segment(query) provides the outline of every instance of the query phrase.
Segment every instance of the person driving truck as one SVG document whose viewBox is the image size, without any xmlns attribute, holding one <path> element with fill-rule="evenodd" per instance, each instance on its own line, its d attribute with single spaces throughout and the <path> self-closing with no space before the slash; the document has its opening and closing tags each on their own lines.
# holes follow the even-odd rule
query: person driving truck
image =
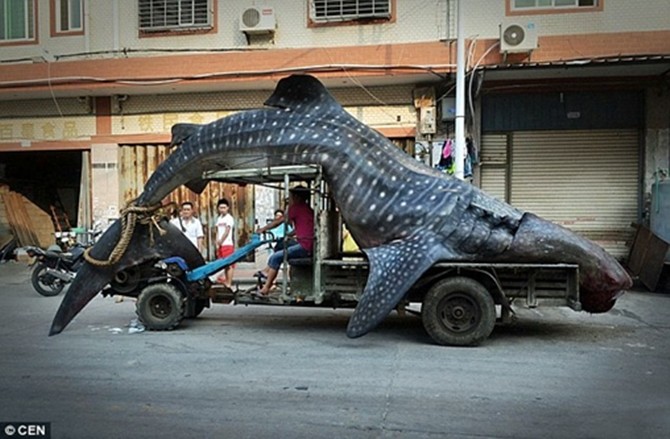
<svg viewBox="0 0 670 439">
<path fill-rule="evenodd" d="M 277 276 L 280 267 L 284 259 L 284 252 L 287 252 L 287 260 L 310 257 L 313 251 L 314 233 L 314 211 L 309 205 L 309 189 L 304 186 L 299 186 L 289 190 L 289 195 L 288 217 L 294 231 L 297 243 L 289 246 L 272 254 L 268 260 L 268 266 L 257 274 L 261 279 L 266 278 L 265 282 L 262 288 L 256 292 L 256 295 L 267 296 Z M 281 218 L 277 218 L 256 231 L 261 234 L 279 225 L 285 219 Z"/>
</svg>

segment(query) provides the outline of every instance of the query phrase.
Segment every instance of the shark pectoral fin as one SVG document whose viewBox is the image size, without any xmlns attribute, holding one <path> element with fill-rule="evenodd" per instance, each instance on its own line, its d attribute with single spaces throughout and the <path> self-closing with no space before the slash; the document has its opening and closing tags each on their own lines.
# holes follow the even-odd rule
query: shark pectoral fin
<svg viewBox="0 0 670 439">
<path fill-rule="evenodd" d="M 179 145 L 196 131 L 201 128 L 202 125 L 197 124 L 183 123 L 179 123 L 173 125 L 171 129 L 172 139 L 171 137 L 170 147 L 174 146 Z"/>
<path fill-rule="evenodd" d="M 410 288 L 422 275 L 429 268 L 437 261 L 448 256 L 443 246 L 438 243 L 434 237 L 420 235 L 403 240 L 395 241 L 382 246 L 365 250 L 369 261 L 369 273 L 367 283 L 360 300 L 347 326 L 347 336 L 353 338 L 362 336 L 377 326 L 394 309 Z"/>
<path fill-rule="evenodd" d="M 192 191 L 197 194 L 201 194 L 207 186 L 208 182 L 209 181 L 198 178 L 190 181 L 185 184 L 186 187 Z"/>
</svg>

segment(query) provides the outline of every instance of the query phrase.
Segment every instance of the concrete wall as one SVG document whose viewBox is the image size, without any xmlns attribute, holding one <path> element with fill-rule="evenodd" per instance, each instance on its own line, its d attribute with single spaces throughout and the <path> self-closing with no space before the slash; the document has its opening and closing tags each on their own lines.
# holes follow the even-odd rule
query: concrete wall
<svg viewBox="0 0 670 439">
<path fill-rule="evenodd" d="M 670 166 L 670 90 L 666 87 L 650 88 L 646 94 L 646 112 L 645 151 L 644 189 L 645 199 L 648 199 L 651 190 L 651 186 L 657 178 L 661 179 L 669 176 Z"/>
<path fill-rule="evenodd" d="M 112 220 L 117 218 L 119 213 L 119 191 L 118 152 L 119 148 L 117 144 L 94 144 L 91 149 L 91 188 L 93 215 L 93 223 L 98 224 L 104 227 Z"/>
<path fill-rule="evenodd" d="M 239 16 L 244 9 L 252 5 L 275 7 L 277 29 L 273 39 L 259 45 L 274 48 L 330 47 L 434 41 L 454 37 L 454 0 L 395 0 L 396 9 L 393 20 L 383 24 L 343 25 L 308 27 L 308 0 L 217 1 L 216 6 L 216 31 L 205 34 L 140 37 L 137 28 L 138 19 L 137 2 L 133 0 L 86 0 L 85 34 L 70 36 L 50 36 L 50 13 L 48 0 L 39 0 L 38 43 L 3 46 L 0 60 L 5 60 L 43 55 L 45 50 L 52 55 L 62 55 L 125 49 L 139 50 L 150 49 L 213 49 L 230 48 L 245 49 L 249 47 L 244 33 L 239 30 Z M 465 32 L 467 38 L 496 38 L 499 34 L 499 24 L 506 19 L 531 20 L 538 26 L 540 36 L 599 34 L 667 30 L 670 7 L 668 0 L 646 0 L 640 3 L 627 0 L 606 0 L 602 11 L 570 13 L 553 12 L 506 17 L 506 0 L 468 0 L 462 2 L 465 8 Z M 578 47 L 581 41 L 578 37 L 572 43 Z"/>
<path fill-rule="evenodd" d="M 39 38 L 38 44 L 4 46 L 0 59 L 11 59 L 43 55 L 43 49 L 54 55 L 59 55 L 120 49 L 210 49 L 233 48 L 245 49 L 249 47 L 245 34 L 239 30 L 239 16 L 249 6 L 272 6 L 275 10 L 277 28 L 273 41 L 266 45 L 277 48 L 322 47 L 380 44 L 385 43 L 433 41 L 446 38 L 448 0 L 432 0 L 417 2 L 405 0 L 396 0 L 395 20 L 385 24 L 324 26 L 308 28 L 308 0 L 265 0 L 259 1 L 237 0 L 216 1 L 216 28 L 214 32 L 203 34 L 141 37 L 137 30 L 138 21 L 137 0 L 86 0 L 85 35 L 52 37 L 50 33 L 48 0 L 39 0 L 38 32 Z"/>
<path fill-rule="evenodd" d="M 604 0 L 603 11 L 589 11 L 570 13 L 564 13 L 559 10 L 555 12 L 531 13 L 506 16 L 505 8 L 507 0 L 494 1 L 490 0 L 467 0 L 462 2 L 465 6 L 465 22 L 466 36 L 470 37 L 475 35 L 479 38 L 496 38 L 499 34 L 499 25 L 501 20 L 522 21 L 531 21 L 535 23 L 538 29 L 540 37 L 545 36 L 637 32 L 644 31 L 667 30 L 670 13 L 670 2 L 666 0 L 647 0 L 643 2 L 626 0 Z M 573 44 L 579 44 L 578 38 Z"/>
<path fill-rule="evenodd" d="M 121 9 L 119 17 L 119 47 L 141 48 L 220 48 L 233 47 L 244 48 L 248 47 L 246 37 L 239 29 L 239 18 L 242 12 L 250 6 L 269 6 L 274 7 L 277 25 L 273 46 L 279 48 L 343 46 L 401 42 L 432 41 L 438 39 L 446 26 L 446 14 L 442 15 L 437 13 L 443 10 L 448 0 L 434 0 L 417 2 L 404 0 L 396 0 L 395 22 L 375 25 L 333 26 L 314 28 L 308 28 L 308 0 L 218 1 L 216 9 L 217 32 L 213 34 L 172 37 L 139 37 L 137 30 L 137 1 L 121 0 L 124 5 Z M 98 31 L 113 37 L 113 23 L 106 19 L 104 23 L 96 23 L 101 26 Z M 92 41 L 92 50 L 99 44 L 106 47 L 105 41 Z M 99 16 L 94 10 L 93 16 Z"/>
</svg>

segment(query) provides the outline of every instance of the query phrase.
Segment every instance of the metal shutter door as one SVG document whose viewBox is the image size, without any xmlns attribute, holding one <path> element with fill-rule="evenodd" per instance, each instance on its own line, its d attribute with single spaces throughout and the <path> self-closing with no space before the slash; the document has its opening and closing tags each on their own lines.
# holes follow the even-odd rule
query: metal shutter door
<svg viewBox="0 0 670 439">
<path fill-rule="evenodd" d="M 633 231 L 629 224 L 637 220 L 639 184 L 639 151 L 637 130 L 580 130 L 576 131 L 554 131 L 514 132 L 513 137 L 510 200 L 514 206 L 537 214 L 564 226 L 598 243 L 616 257 L 626 256 L 626 240 L 630 240 Z"/>
<path fill-rule="evenodd" d="M 507 134 L 486 134 L 482 136 L 482 146 L 480 154 L 480 186 L 486 193 L 503 201 L 507 201 L 506 196 L 506 185 L 508 164 L 507 159 Z"/>
</svg>

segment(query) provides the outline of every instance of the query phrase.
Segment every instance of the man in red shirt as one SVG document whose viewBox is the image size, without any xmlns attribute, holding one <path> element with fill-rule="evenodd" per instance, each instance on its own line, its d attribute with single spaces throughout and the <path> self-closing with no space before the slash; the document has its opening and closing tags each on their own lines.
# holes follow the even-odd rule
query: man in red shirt
<svg viewBox="0 0 670 439">
<path fill-rule="evenodd" d="M 314 238 L 314 211 L 309 205 L 309 189 L 303 186 L 299 186 L 290 190 L 288 213 L 289 221 L 292 223 L 297 243 L 290 246 L 283 250 L 278 251 L 272 254 L 268 261 L 268 266 L 261 272 L 259 272 L 261 276 L 267 275 L 267 279 L 259 294 L 264 296 L 268 295 L 271 287 L 277 276 L 280 267 L 284 259 L 284 253 L 286 250 L 288 259 L 305 258 L 311 256 L 313 248 Z M 278 218 L 256 231 L 260 234 L 277 226 L 283 221 L 283 218 Z"/>
</svg>

